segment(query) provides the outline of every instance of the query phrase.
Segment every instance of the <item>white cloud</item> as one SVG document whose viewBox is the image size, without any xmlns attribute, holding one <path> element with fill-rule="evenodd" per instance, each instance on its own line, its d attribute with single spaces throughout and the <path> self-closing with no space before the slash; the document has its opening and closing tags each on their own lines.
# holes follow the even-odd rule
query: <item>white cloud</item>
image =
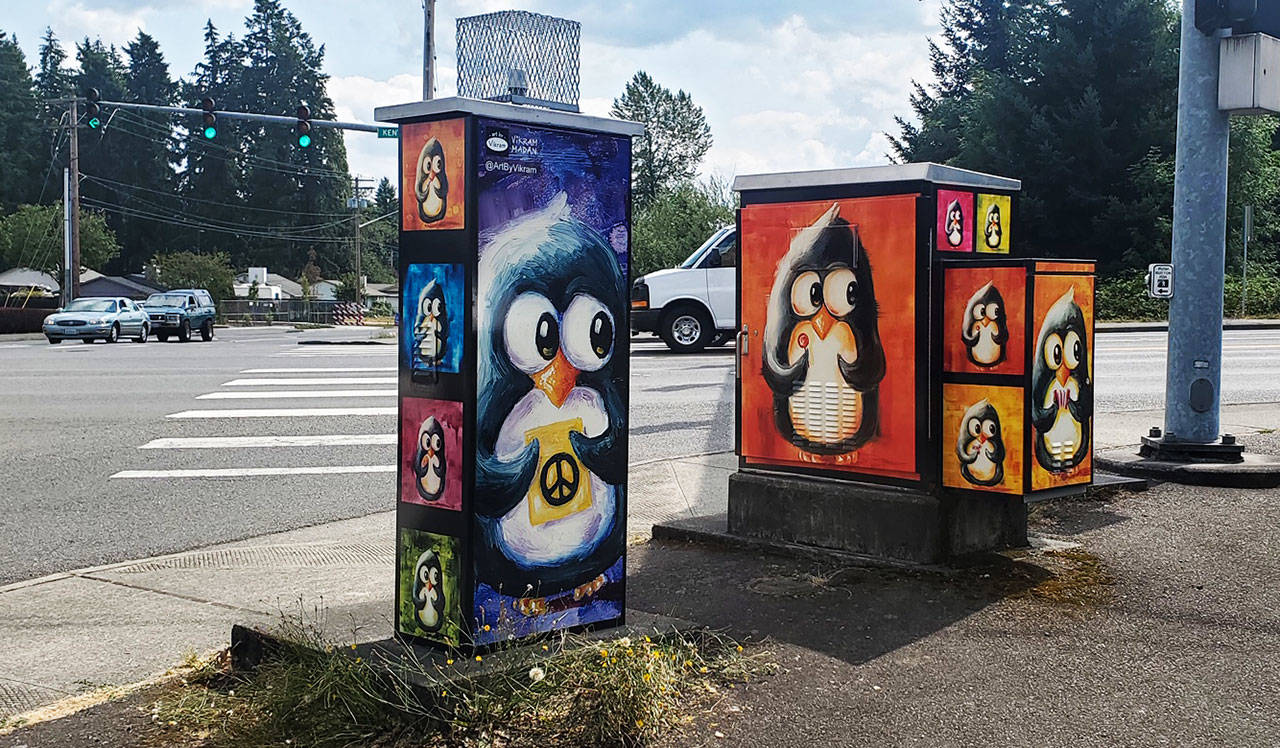
<svg viewBox="0 0 1280 748">
<path fill-rule="evenodd" d="M 58 35 L 69 42 L 79 42 L 86 37 L 103 39 L 103 43 L 121 46 L 132 40 L 139 30 L 147 31 L 147 20 L 155 14 L 156 9 L 150 6 L 133 6 L 119 9 L 108 7 L 89 7 L 82 1 L 54 0 L 49 7 L 50 14 L 56 21 Z M 68 54 L 73 54 L 68 43 Z"/>
</svg>

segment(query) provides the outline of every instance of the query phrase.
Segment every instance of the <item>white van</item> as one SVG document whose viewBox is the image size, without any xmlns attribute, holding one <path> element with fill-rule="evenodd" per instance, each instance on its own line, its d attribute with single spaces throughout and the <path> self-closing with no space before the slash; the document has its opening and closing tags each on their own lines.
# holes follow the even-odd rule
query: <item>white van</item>
<svg viewBox="0 0 1280 748">
<path fill-rule="evenodd" d="M 692 352 L 733 339 L 736 321 L 736 265 L 738 250 L 736 226 L 727 226 L 718 230 L 678 267 L 654 272 L 637 279 L 633 284 L 631 298 L 631 325 L 633 332 L 650 332 L 659 335 L 670 349 L 677 352 Z"/>
</svg>

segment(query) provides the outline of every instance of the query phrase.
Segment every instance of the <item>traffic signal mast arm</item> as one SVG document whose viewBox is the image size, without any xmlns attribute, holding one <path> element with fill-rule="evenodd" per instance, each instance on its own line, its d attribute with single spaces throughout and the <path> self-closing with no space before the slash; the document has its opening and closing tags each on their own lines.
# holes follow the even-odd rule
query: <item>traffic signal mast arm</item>
<svg viewBox="0 0 1280 748">
<path fill-rule="evenodd" d="M 144 104 L 130 102 L 98 101 L 99 106 L 114 107 L 157 112 L 203 116 L 207 110 L 199 108 L 178 107 Z M 215 110 L 211 112 L 219 118 L 275 123 L 296 126 L 299 118 L 289 116 Z M 377 125 L 332 120 L 310 119 L 310 126 L 376 133 L 379 129 Z"/>
</svg>

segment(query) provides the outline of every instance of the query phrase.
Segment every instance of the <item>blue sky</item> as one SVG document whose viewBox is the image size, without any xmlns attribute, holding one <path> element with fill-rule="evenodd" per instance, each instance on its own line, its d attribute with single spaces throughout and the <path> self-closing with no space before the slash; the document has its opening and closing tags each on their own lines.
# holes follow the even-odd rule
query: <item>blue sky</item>
<svg viewBox="0 0 1280 748">
<path fill-rule="evenodd" d="M 889 149 L 883 132 L 896 132 L 892 116 L 907 113 L 911 79 L 928 79 L 927 38 L 937 33 L 938 0 L 813 0 L 789 3 L 754 0 L 479 0 L 437 0 L 437 96 L 448 96 L 455 91 L 454 32 L 456 17 L 515 8 L 570 18 L 582 22 L 581 107 L 586 113 L 603 114 L 636 70 L 645 69 L 662 85 L 688 90 L 705 111 L 716 142 L 703 167 L 703 174 L 721 176 L 884 163 Z M 341 119 L 371 122 L 373 107 L 420 99 L 422 15 L 420 0 L 285 0 L 316 42 L 325 46 L 331 93 Z M 221 31 L 240 34 L 252 0 L 6 0 L 0 29 L 16 35 L 33 65 L 42 29 L 50 25 L 67 49 L 87 35 L 121 46 L 143 30 L 157 38 L 174 74 L 189 74 L 201 55 L 203 23 L 210 18 Z M 371 135 L 347 134 L 352 171 L 364 176 L 394 176 L 395 146 Z"/>
</svg>

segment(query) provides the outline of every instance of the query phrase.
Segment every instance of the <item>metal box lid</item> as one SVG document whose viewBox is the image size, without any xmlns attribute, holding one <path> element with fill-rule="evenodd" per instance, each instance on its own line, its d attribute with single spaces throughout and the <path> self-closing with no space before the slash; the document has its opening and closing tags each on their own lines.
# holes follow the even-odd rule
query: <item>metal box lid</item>
<svg viewBox="0 0 1280 748">
<path fill-rule="evenodd" d="M 735 191 L 771 190 L 823 186 L 830 186 L 927 182 L 978 189 L 1018 191 L 1022 188 L 1019 180 L 933 163 L 919 163 L 751 175 L 738 176 L 732 185 Z"/>
<path fill-rule="evenodd" d="M 570 128 L 626 136 L 637 136 L 643 134 L 645 128 L 641 124 L 612 118 L 600 117 L 523 105 L 460 97 L 450 97 L 374 108 L 374 117 L 376 121 L 399 123 L 449 113 L 469 114 L 534 125 Z"/>
</svg>

